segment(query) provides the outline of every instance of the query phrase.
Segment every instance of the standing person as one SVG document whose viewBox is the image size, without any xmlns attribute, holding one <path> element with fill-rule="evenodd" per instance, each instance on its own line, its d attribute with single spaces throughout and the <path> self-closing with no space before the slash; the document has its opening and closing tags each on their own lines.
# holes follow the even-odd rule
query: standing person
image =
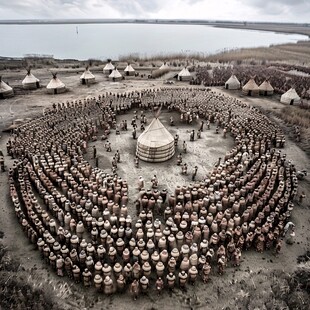
<svg viewBox="0 0 310 310">
<path fill-rule="evenodd" d="M 182 162 L 182 154 L 180 153 L 177 157 L 177 165 L 180 166 Z"/>
<path fill-rule="evenodd" d="M 97 154 L 96 146 L 93 146 L 93 157 L 94 159 L 98 156 L 96 156 Z"/>
<path fill-rule="evenodd" d="M 134 128 L 132 133 L 133 139 L 136 139 L 136 129 Z"/>
<path fill-rule="evenodd" d="M 196 165 L 193 170 L 192 179 L 193 182 L 195 179 L 197 174 L 198 168 Z"/>
<path fill-rule="evenodd" d="M 156 175 L 154 173 L 154 175 L 151 180 L 152 186 L 152 188 L 157 188 L 158 186 L 158 180 Z"/>
<path fill-rule="evenodd" d="M 183 141 L 183 152 L 186 153 L 187 151 L 187 145 L 185 141 Z"/>
<path fill-rule="evenodd" d="M 0 168 L 2 172 L 5 172 L 5 168 L 4 157 L 1 151 L 0 152 Z"/>
<path fill-rule="evenodd" d="M 115 157 L 117 161 L 117 163 L 120 163 L 120 155 L 119 150 L 117 150 L 115 156 Z"/>
</svg>

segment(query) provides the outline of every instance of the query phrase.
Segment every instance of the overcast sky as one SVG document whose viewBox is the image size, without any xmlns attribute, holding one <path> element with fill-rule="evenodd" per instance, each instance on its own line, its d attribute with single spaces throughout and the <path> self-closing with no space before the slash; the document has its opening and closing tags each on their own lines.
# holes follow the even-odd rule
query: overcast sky
<svg viewBox="0 0 310 310">
<path fill-rule="evenodd" d="M 287 22 L 310 22 L 310 0 L 201 0 L 0 0 L 0 19 L 21 19 L 52 18 L 52 19 L 63 18 L 164 18 L 196 19 L 264 21 Z"/>
</svg>

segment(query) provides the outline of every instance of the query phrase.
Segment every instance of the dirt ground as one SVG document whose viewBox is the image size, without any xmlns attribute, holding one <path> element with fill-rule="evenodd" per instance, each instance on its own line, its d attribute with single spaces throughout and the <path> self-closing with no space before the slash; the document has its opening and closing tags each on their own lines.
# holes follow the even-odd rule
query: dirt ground
<svg viewBox="0 0 310 310">
<path fill-rule="evenodd" d="M 86 289 L 65 278 L 59 278 L 42 260 L 34 245 L 30 244 L 17 222 L 9 197 L 7 174 L 0 172 L 0 232 L 0 248 L 6 248 L 6 252 L 0 261 L 1 281 L 13 281 L 27 284 L 34 290 L 42 290 L 46 299 L 52 303 L 56 309 L 185 309 L 309 309 L 309 287 L 303 285 L 303 279 L 309 275 L 310 263 L 306 259 L 301 263 L 297 263 L 297 257 L 305 254 L 310 248 L 310 176 L 300 182 L 299 192 L 304 191 L 306 196 L 302 204 L 295 202 L 292 220 L 296 225 L 296 242 L 292 245 L 284 244 L 281 255 L 277 257 L 270 252 L 259 254 L 253 251 L 243 253 L 241 266 L 237 268 L 229 267 L 224 275 L 220 277 L 212 270 L 211 281 L 205 285 L 200 281 L 193 287 L 189 285 L 186 292 L 177 289 L 172 293 L 165 291 L 160 298 L 153 291 L 134 302 L 129 294 L 106 296 L 100 295 L 93 290 Z M 182 158 L 189 166 L 189 176 L 181 176 L 180 167 L 176 166 L 176 155 L 166 163 L 150 164 L 142 162 L 139 168 L 134 167 L 135 142 L 132 138 L 130 130 L 117 135 L 113 131 L 109 138 L 112 143 L 112 153 L 107 153 L 101 140 L 95 143 L 99 157 L 99 168 L 110 172 L 112 155 L 118 148 L 122 157 L 117 172 L 130 183 L 129 192 L 131 202 L 135 199 L 138 192 L 136 187 L 138 175 L 142 175 L 146 181 L 146 186 L 150 187 L 150 179 L 153 174 L 157 174 L 160 188 L 167 188 L 169 192 L 176 186 L 191 182 L 191 167 L 197 164 L 198 168 L 197 180 L 203 178 L 217 161 L 218 157 L 222 157 L 233 145 L 231 138 L 223 139 L 222 135 L 216 135 L 214 127 L 202 133 L 202 138 L 193 142 L 189 142 L 189 129 L 198 129 L 198 122 L 190 126 L 179 123 L 179 114 L 163 110 L 160 119 L 174 136 L 177 132 L 180 137 L 177 153 L 181 150 L 183 140 L 187 141 L 188 151 Z M 118 83 L 111 83 L 100 73 L 96 73 L 97 83 L 89 87 L 79 85 L 79 76 L 64 72 L 59 78 L 69 87 L 70 91 L 59 95 L 47 95 L 44 88 L 22 94 L 0 102 L 0 130 L 5 129 L 14 119 L 29 117 L 42 113 L 43 109 L 54 103 L 96 96 L 105 92 L 126 92 L 138 89 L 163 87 L 163 80 L 128 80 Z M 282 126 L 281 120 L 273 117 L 272 110 L 284 108 L 275 95 L 274 99 L 242 97 L 239 92 L 229 92 L 220 88 L 213 88 L 219 92 L 224 92 L 245 102 L 260 108 Z M 310 163 L 309 158 L 296 143 L 287 137 L 287 143 L 282 152 L 295 163 L 297 170 L 304 169 L 310 171 Z M 7 260 L 17 262 L 15 273 L 4 272 L 3 257 Z M 6 75 L 11 85 L 18 82 L 25 73 L 15 72 Z M 6 143 L 9 133 L 0 132 L 0 149 L 6 155 Z M 132 120 L 132 112 L 117 117 L 118 124 L 122 119 Z M 5 162 L 8 169 L 14 162 L 5 155 Z M 42 80 L 46 85 L 51 76 L 46 73 Z M 91 151 L 85 157 L 94 165 Z M 169 126 L 170 115 L 175 119 L 175 126 Z M 152 118 L 152 112 L 146 112 L 148 123 Z M 302 276 L 295 278 L 295 273 L 302 269 Z M 170 87 L 191 86 L 178 83 Z"/>
</svg>

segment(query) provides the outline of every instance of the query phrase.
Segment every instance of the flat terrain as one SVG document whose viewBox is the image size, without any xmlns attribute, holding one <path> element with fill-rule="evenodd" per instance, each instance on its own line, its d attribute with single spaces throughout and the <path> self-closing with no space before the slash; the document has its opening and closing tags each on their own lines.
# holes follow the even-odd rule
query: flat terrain
<svg viewBox="0 0 310 310">
<path fill-rule="evenodd" d="M 214 269 L 211 275 L 211 281 L 205 285 L 199 280 L 194 287 L 188 286 L 187 293 L 177 289 L 172 293 L 165 291 L 160 298 L 153 291 L 134 302 L 129 294 L 115 295 L 108 297 L 74 284 L 66 278 L 61 279 L 43 262 L 34 246 L 29 243 L 17 222 L 10 200 L 6 173 L 0 173 L 0 229 L 4 234 L 0 243 L 9 250 L 3 257 L 10 261 L 17 260 L 20 265 L 17 274 L 3 273 L 3 279 L 9 280 L 13 277 L 20 283 L 27 284 L 34 290 L 42 289 L 46 298 L 54 303 L 56 309 L 174 309 L 287 309 L 284 305 L 291 304 L 293 308 L 307 309 L 309 297 L 297 282 L 292 282 L 294 272 L 303 267 L 304 273 L 309 270 L 309 262 L 298 264 L 297 257 L 306 253 L 310 246 L 310 185 L 309 176 L 300 183 L 299 192 L 304 191 L 306 196 L 302 204 L 295 202 L 292 220 L 296 225 L 296 242 L 292 245 L 284 244 L 281 256 L 275 257 L 270 251 L 259 254 L 252 251 L 243 254 L 242 263 L 239 268 L 229 267 L 224 276 L 219 277 Z M 221 134 L 215 135 L 215 127 L 203 131 L 202 138 L 193 142 L 189 142 L 189 130 L 198 128 L 198 122 L 194 122 L 191 126 L 180 123 L 178 113 L 163 110 L 160 118 L 172 134 L 180 134 L 178 153 L 181 149 L 183 139 L 187 142 L 188 152 L 182 156 L 189 167 L 189 176 L 181 175 L 180 167 L 176 166 L 176 157 L 162 164 L 151 164 L 140 162 L 140 168 L 134 168 L 135 141 L 132 139 L 130 130 L 117 136 L 113 130 L 109 138 L 112 143 L 112 153 L 105 152 L 102 141 L 91 143 L 89 147 L 96 143 L 99 160 L 99 167 L 107 171 L 111 171 L 110 163 L 115 150 L 120 148 L 121 160 L 118 169 L 119 174 L 129 181 L 129 192 L 132 202 L 138 193 L 136 186 L 138 176 L 142 175 L 146 181 L 146 186 L 150 187 L 150 179 L 153 174 L 157 174 L 160 188 L 167 188 L 170 192 L 175 186 L 191 182 L 191 167 L 198 165 L 198 179 L 203 178 L 214 165 L 218 158 L 223 156 L 233 145 L 231 138 L 223 139 Z M 47 95 L 44 88 L 29 92 L 23 92 L 12 98 L 0 102 L 0 126 L 2 130 L 18 118 L 32 117 L 55 103 L 97 96 L 105 92 L 128 92 L 136 89 L 155 88 L 163 87 L 163 80 L 131 79 L 116 83 L 109 82 L 103 74 L 94 72 L 98 82 L 89 87 L 79 85 L 79 74 L 73 74 L 72 70 L 60 70 L 59 78 L 68 86 L 70 91 L 60 95 Z M 262 109 L 284 128 L 286 124 L 280 119 L 276 117 L 274 112 L 280 112 L 285 107 L 278 102 L 277 95 L 273 99 L 241 97 L 240 92 L 229 92 L 220 88 L 213 88 L 218 92 L 223 92 Z M 282 151 L 296 164 L 297 170 L 304 169 L 310 170 L 309 156 L 288 135 L 286 146 Z M 11 85 L 18 85 L 25 72 L 7 71 L 4 74 Z M 40 77 L 43 85 L 47 84 L 51 75 L 44 69 L 33 74 L 41 73 Z M 0 149 L 6 154 L 5 144 L 10 134 L 1 132 Z M 117 117 L 118 124 L 122 119 L 131 120 L 133 111 Z M 7 168 L 14 164 L 11 158 L 5 156 Z M 170 115 L 175 119 L 175 126 L 169 126 Z M 170 87 L 190 87 L 180 82 Z M 92 154 L 90 150 L 86 156 L 93 165 Z M 153 116 L 149 110 L 146 114 L 149 123 Z M 262 305 L 266 300 L 269 307 Z M 131 214 L 134 206 L 129 206 Z"/>
</svg>

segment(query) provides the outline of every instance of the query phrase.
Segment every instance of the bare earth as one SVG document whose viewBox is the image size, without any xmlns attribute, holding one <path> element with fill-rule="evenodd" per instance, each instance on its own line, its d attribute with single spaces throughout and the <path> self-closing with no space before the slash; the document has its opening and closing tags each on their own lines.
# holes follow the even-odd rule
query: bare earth
<svg viewBox="0 0 310 310">
<path fill-rule="evenodd" d="M 171 295 L 166 290 L 160 298 L 153 291 L 134 302 L 128 294 L 107 297 L 89 289 L 85 290 L 82 285 L 77 285 L 65 278 L 59 278 L 42 260 L 39 253 L 25 236 L 17 222 L 10 199 L 6 173 L 0 173 L 0 231 L 4 233 L 2 244 L 10 250 L 6 255 L 17 260 L 21 265 L 20 271 L 17 275 L 17 280 L 27 283 L 35 288 L 42 288 L 52 301 L 57 309 L 196 309 L 289 309 L 281 306 L 281 302 L 289 298 L 298 300 L 303 309 L 307 309 L 308 296 L 302 291 L 292 291 L 286 288 L 292 273 L 302 267 L 309 271 L 310 263 L 298 264 L 296 258 L 310 249 L 310 176 L 300 182 L 299 192 L 304 191 L 306 196 L 302 204 L 295 202 L 292 220 L 296 225 L 296 242 L 292 245 L 284 244 L 281 256 L 275 257 L 270 251 L 259 254 L 253 251 L 243 254 L 243 262 L 239 268 L 229 267 L 224 275 L 220 277 L 213 270 L 210 282 L 205 285 L 199 280 L 194 287 L 188 286 L 187 293 L 176 289 Z M 79 74 L 63 73 L 59 76 L 71 91 L 60 95 L 47 95 L 44 88 L 11 98 L 0 102 L 0 130 L 6 128 L 14 119 L 29 117 L 42 113 L 43 109 L 50 106 L 54 103 L 97 96 L 105 92 L 123 92 L 138 89 L 163 87 L 163 80 L 128 80 L 118 83 L 111 83 L 100 73 L 96 74 L 97 83 L 89 87 L 79 85 Z M 135 143 L 129 131 L 117 135 L 113 131 L 109 138 L 112 143 L 113 153 L 106 153 L 102 142 L 96 142 L 100 168 L 109 171 L 112 154 L 119 148 L 121 156 L 118 172 L 124 179 L 128 179 L 131 203 L 139 192 L 136 187 L 138 175 L 142 175 L 149 187 L 151 175 L 158 174 L 160 188 L 167 188 L 170 192 L 175 186 L 191 182 L 190 176 L 181 176 L 180 167 L 176 166 L 176 155 L 168 162 L 157 164 L 149 164 L 141 162 L 140 168 L 134 168 Z M 183 140 L 187 140 L 188 152 L 182 156 L 190 168 L 198 164 L 198 179 L 202 178 L 214 165 L 218 158 L 223 156 L 232 146 L 233 142 L 229 137 L 225 139 L 220 135 L 215 135 L 215 127 L 202 133 L 202 138 L 193 142 L 189 142 L 189 129 L 198 129 L 198 122 L 191 126 L 180 124 L 178 113 L 163 111 L 160 118 L 174 136 L 176 132 L 180 135 L 179 151 Z M 286 146 L 282 151 L 295 163 L 297 170 L 304 169 L 310 170 L 309 157 L 288 136 Z M 241 97 L 239 92 L 229 92 L 220 88 L 213 88 L 219 92 L 224 92 L 245 102 L 259 107 L 268 112 L 284 108 L 277 99 L 251 98 Z M 24 71 L 4 73 L 11 84 L 18 84 L 24 75 Z M 0 149 L 6 154 L 6 143 L 9 133 L 0 133 Z M 45 74 L 42 79 L 42 84 L 46 85 L 50 79 L 50 74 L 42 70 L 39 75 Z M 118 117 L 118 123 L 122 119 L 132 120 L 132 112 Z M 6 168 L 11 166 L 13 161 L 5 155 Z M 174 127 L 169 126 L 169 116 L 173 116 L 175 123 Z M 180 83 L 170 87 L 189 87 L 189 85 Z M 152 112 L 147 112 L 148 121 L 152 120 Z M 90 153 L 85 157 L 93 164 Z M 274 118 L 281 125 L 281 120 Z"/>
</svg>

